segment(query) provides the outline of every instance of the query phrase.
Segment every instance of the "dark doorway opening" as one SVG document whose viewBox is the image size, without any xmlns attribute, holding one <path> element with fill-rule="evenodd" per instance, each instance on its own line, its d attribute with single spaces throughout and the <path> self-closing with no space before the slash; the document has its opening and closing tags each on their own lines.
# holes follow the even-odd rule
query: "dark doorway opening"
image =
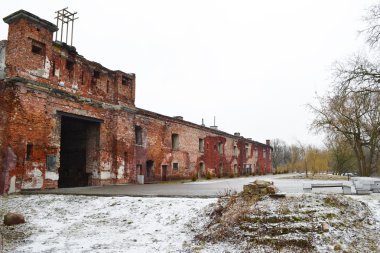
<svg viewBox="0 0 380 253">
<path fill-rule="evenodd" d="M 59 188 L 72 187 L 88 186 L 93 171 L 98 169 L 98 162 L 99 158 L 98 151 L 100 131 L 100 122 L 67 116 L 61 115 L 61 135 L 60 158 L 59 179 L 58 184 Z"/>
<path fill-rule="evenodd" d="M 167 170 L 168 166 L 166 165 L 162 165 L 162 181 L 167 181 Z"/>
<path fill-rule="evenodd" d="M 201 178 L 205 176 L 205 167 L 203 162 L 200 162 L 199 167 L 198 174 L 198 178 Z"/>
<path fill-rule="evenodd" d="M 151 160 L 147 160 L 146 164 L 146 168 L 147 178 L 153 178 L 154 176 L 154 162 Z"/>
</svg>

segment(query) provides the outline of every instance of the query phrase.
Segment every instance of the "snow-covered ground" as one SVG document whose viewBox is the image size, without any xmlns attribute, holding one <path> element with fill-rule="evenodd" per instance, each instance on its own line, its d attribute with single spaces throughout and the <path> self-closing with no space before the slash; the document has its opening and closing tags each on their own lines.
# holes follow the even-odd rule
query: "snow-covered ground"
<svg viewBox="0 0 380 253">
<path fill-rule="evenodd" d="M 377 225 L 380 229 L 380 193 L 373 193 L 369 195 L 353 195 L 349 196 L 364 203 L 367 204 L 367 205 L 371 211 L 374 217 L 377 222 Z"/>
<path fill-rule="evenodd" d="M 194 236 L 204 224 L 209 221 L 204 211 L 211 204 L 217 203 L 217 199 L 181 198 L 151 198 L 129 197 L 109 197 L 58 195 L 16 195 L 7 197 L 0 197 L 0 216 L 9 211 L 23 213 L 28 223 L 11 227 L 0 226 L 0 232 L 5 240 L 5 252 L 157 252 L 188 252 Z M 351 197 L 367 204 L 377 221 L 376 225 L 380 227 L 380 194 L 370 194 L 372 195 L 358 196 L 354 195 Z M 234 252 L 234 246 L 223 243 L 197 250 L 201 252 Z M 285 191 L 289 188 L 293 192 L 302 189 L 303 180 L 284 180 L 280 183 Z M 12 244 L 7 243 L 7 232 L 13 233 L 17 235 Z"/>
<path fill-rule="evenodd" d="M 116 252 L 181 252 L 184 244 L 192 239 L 191 228 L 186 225 L 204 211 L 204 207 L 216 202 L 216 199 L 166 198 L 103 197 L 66 196 L 44 195 L 36 195 L 34 196 L 12 196 L 5 198 L 0 198 L 0 210 L 24 213 L 27 223 L 16 227 L 14 229 L 27 232 L 31 231 L 32 235 L 17 243 L 17 247 L 11 247 L 5 243 L 5 252 Z"/>
</svg>

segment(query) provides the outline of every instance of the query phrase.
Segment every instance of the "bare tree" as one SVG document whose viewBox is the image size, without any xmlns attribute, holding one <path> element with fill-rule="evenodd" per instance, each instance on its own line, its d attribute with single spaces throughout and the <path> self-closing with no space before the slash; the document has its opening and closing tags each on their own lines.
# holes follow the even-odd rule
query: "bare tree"
<svg viewBox="0 0 380 253">
<path fill-rule="evenodd" d="M 380 62 L 363 55 L 357 55 L 344 62 L 337 62 L 333 74 L 335 76 L 331 91 L 327 95 L 318 98 L 319 102 L 318 106 L 309 105 L 311 109 L 316 116 L 311 126 L 318 131 L 322 131 L 343 137 L 345 142 L 352 148 L 358 163 L 360 175 L 368 176 L 375 172 L 379 158 L 380 124 Z M 380 3 L 371 7 L 368 14 L 365 18 L 368 27 L 363 31 L 366 34 L 367 42 L 372 48 L 378 47 L 380 36 Z"/>
<path fill-rule="evenodd" d="M 307 146 L 299 141 L 297 141 L 299 146 L 298 150 L 300 158 L 300 159 L 303 163 L 304 171 L 305 169 L 306 179 L 308 176 L 308 163 L 307 150 Z"/>
<path fill-rule="evenodd" d="M 284 166 L 287 165 L 291 158 L 290 157 L 290 152 L 289 148 L 285 142 L 279 139 L 275 139 L 271 141 L 273 148 L 272 156 L 272 160 L 273 168 L 276 169 L 280 166 Z"/>
<path fill-rule="evenodd" d="M 341 174 L 349 172 L 357 172 L 357 165 L 353 151 L 349 144 L 346 142 L 345 138 L 338 134 L 330 133 L 327 137 L 325 143 L 329 151 L 330 157 L 330 166 L 335 173 Z"/>
<path fill-rule="evenodd" d="M 378 83 L 371 80 L 363 81 L 363 76 L 357 75 L 355 71 L 356 65 L 351 69 L 337 69 L 339 79 L 333 85 L 333 91 L 329 94 L 323 97 L 319 97 L 319 106 L 309 106 L 316 116 L 311 126 L 318 131 L 323 131 L 332 133 L 336 133 L 344 137 L 347 142 L 352 148 L 358 161 L 359 169 L 359 173 L 364 176 L 368 176 L 376 171 L 376 164 L 379 157 L 379 150 L 378 146 L 380 138 L 380 91 L 378 88 Z"/>
<path fill-rule="evenodd" d="M 370 8 L 367 16 L 365 16 L 364 20 L 368 26 L 362 31 L 361 32 L 366 34 L 366 41 L 371 47 L 375 47 L 379 46 L 380 34 L 380 26 L 379 22 L 380 18 L 380 4 L 375 4 Z"/>
</svg>

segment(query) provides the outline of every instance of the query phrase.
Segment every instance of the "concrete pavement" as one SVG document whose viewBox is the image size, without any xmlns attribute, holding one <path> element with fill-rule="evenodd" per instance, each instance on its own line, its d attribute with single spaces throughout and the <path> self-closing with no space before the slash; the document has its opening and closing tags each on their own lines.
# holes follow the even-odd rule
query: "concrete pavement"
<svg viewBox="0 0 380 253">
<path fill-rule="evenodd" d="M 256 176 L 233 178 L 225 178 L 199 181 L 184 183 L 164 183 L 139 185 L 135 184 L 117 185 L 107 185 L 107 186 L 63 188 L 47 190 L 37 190 L 23 191 L 22 194 L 52 194 L 75 195 L 102 196 L 124 196 L 147 197 L 180 197 L 203 198 L 213 198 L 228 191 L 235 191 L 239 192 L 243 190 L 243 186 L 258 179 L 274 181 L 274 184 L 279 188 L 281 192 L 290 193 L 302 193 L 305 180 L 285 179 L 278 179 L 282 177 L 289 177 L 293 174 L 288 174 L 284 175 L 274 175 Z M 341 189 L 329 188 L 331 189 L 322 189 L 317 191 L 324 192 L 341 192 Z"/>
</svg>

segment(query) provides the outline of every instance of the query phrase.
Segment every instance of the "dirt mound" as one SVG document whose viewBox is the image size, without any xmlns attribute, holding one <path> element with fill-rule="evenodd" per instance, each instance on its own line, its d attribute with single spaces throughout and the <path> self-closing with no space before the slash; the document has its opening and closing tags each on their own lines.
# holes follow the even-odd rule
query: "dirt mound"
<svg viewBox="0 0 380 253">
<path fill-rule="evenodd" d="M 195 239 L 197 247 L 207 252 L 208 247 L 213 248 L 212 244 L 224 244 L 224 248 L 228 250 L 228 244 L 233 245 L 232 249 L 244 252 L 326 252 L 334 251 L 347 252 L 379 252 L 379 247 L 377 241 L 380 235 L 370 211 L 366 205 L 351 198 L 340 195 L 305 194 L 289 195 L 284 198 L 271 198 L 266 187 L 273 187 L 272 182 L 256 182 L 245 187 L 242 193 L 230 196 L 221 197 L 211 214 L 211 220 L 204 229 L 199 231 Z"/>
</svg>

